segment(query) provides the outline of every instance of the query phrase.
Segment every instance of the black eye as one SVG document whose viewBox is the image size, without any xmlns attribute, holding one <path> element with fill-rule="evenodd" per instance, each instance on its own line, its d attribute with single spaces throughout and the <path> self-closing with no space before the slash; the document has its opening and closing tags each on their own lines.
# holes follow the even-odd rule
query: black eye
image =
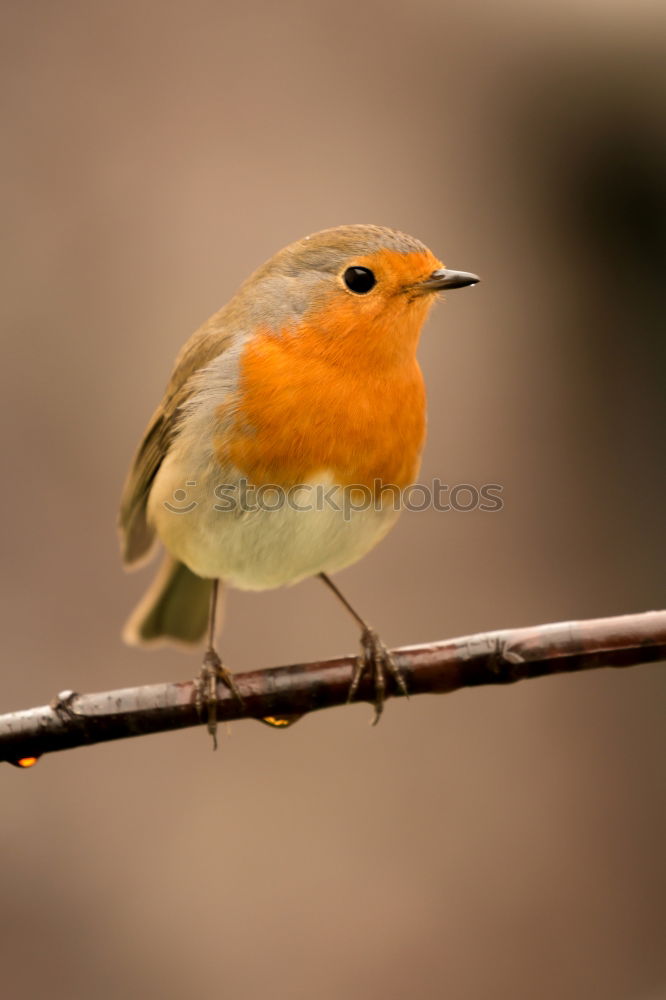
<svg viewBox="0 0 666 1000">
<path fill-rule="evenodd" d="M 343 276 L 346 286 L 352 291 L 357 294 L 366 294 L 376 285 L 376 278 L 373 272 L 368 268 L 357 266 L 353 266 L 346 269 Z"/>
</svg>

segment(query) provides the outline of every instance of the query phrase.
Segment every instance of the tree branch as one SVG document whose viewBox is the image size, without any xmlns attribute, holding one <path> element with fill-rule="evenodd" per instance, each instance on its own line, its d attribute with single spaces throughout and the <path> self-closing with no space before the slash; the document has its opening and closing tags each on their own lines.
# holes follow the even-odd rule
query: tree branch
<svg viewBox="0 0 666 1000">
<path fill-rule="evenodd" d="M 444 693 L 484 684 L 505 684 L 538 676 L 603 667 L 624 667 L 666 659 L 666 610 L 639 614 L 492 632 L 393 650 L 411 694 Z M 101 742 L 202 724 L 195 705 L 195 681 L 187 680 L 92 694 L 61 696 L 61 703 L 0 715 L 0 760 L 25 766 L 45 753 Z M 245 703 L 243 708 L 223 684 L 218 684 L 217 716 L 220 721 L 244 718 L 284 718 L 287 722 L 308 712 L 345 704 L 355 662 L 353 655 L 338 659 L 259 670 L 237 675 L 237 684 Z M 369 678 L 361 680 L 357 700 L 373 700 L 373 686 Z M 391 685 L 389 695 L 400 696 Z"/>
</svg>

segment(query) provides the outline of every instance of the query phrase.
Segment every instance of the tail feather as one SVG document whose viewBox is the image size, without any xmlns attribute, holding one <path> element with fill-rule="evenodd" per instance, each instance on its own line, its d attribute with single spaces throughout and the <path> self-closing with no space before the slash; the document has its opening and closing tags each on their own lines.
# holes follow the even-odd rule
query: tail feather
<svg viewBox="0 0 666 1000">
<path fill-rule="evenodd" d="M 166 555 L 155 579 L 129 619 L 123 631 L 123 640 L 132 645 L 158 644 L 168 642 L 179 642 L 193 645 L 202 641 L 207 631 L 213 581 L 196 576 L 189 568 L 169 555 Z"/>
</svg>

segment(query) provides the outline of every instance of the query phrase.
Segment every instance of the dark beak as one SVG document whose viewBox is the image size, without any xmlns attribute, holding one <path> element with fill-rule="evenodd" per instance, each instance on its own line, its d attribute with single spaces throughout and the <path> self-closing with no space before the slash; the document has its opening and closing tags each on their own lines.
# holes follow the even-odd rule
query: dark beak
<svg viewBox="0 0 666 1000">
<path fill-rule="evenodd" d="M 414 286 L 415 290 L 421 291 L 425 293 L 459 288 L 479 283 L 480 279 L 476 274 L 466 272 L 447 269 L 438 269 L 431 274 L 430 277 Z"/>
</svg>

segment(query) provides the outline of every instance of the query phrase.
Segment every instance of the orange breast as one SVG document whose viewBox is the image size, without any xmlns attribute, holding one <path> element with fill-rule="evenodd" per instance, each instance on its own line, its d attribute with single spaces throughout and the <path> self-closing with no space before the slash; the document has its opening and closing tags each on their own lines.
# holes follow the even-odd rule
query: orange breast
<svg viewBox="0 0 666 1000">
<path fill-rule="evenodd" d="M 327 470 L 340 485 L 363 484 L 372 488 L 376 480 L 405 488 L 416 477 L 425 431 L 425 394 L 421 372 L 414 354 L 415 342 L 388 364 L 377 364 L 376 346 L 371 341 L 348 343 L 346 351 L 338 338 L 335 355 L 322 348 L 322 328 L 302 325 L 297 332 L 287 331 L 278 336 L 266 331 L 257 335 L 247 344 L 241 364 L 240 405 L 232 432 L 217 439 L 216 448 L 221 462 L 232 461 L 250 481 L 258 485 L 272 483 L 285 487 L 311 479 Z"/>
</svg>

